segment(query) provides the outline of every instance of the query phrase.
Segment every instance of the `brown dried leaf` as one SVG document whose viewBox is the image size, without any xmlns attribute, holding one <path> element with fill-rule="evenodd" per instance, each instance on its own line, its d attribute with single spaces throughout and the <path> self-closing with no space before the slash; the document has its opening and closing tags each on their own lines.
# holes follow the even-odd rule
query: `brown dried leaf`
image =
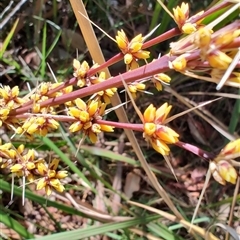
<svg viewBox="0 0 240 240">
<path fill-rule="evenodd" d="M 140 179 L 141 181 L 140 175 L 141 173 L 139 169 L 136 169 L 132 172 L 128 173 L 126 179 L 124 188 L 124 192 L 126 196 L 130 199 L 134 195 L 132 194 L 140 189 Z"/>
</svg>

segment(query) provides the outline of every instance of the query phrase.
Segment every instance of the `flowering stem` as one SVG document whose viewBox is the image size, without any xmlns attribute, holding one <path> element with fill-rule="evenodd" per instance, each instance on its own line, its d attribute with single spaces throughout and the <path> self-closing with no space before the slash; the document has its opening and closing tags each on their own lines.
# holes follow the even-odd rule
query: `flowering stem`
<svg viewBox="0 0 240 240">
<path fill-rule="evenodd" d="M 117 128 L 126 129 L 137 131 L 143 132 L 143 124 L 127 123 L 116 122 L 104 120 L 97 120 L 96 123 L 105 125 L 112 126 Z"/>
<path fill-rule="evenodd" d="M 181 33 L 179 29 L 180 28 L 174 28 L 164 33 L 159 36 L 157 36 L 157 37 L 150 40 L 144 43 L 142 49 L 145 49 L 157 44 L 158 44 L 164 41 L 180 34 Z"/>
<path fill-rule="evenodd" d="M 208 161 L 209 161 L 215 158 L 216 157 L 215 154 L 205 151 L 201 149 L 200 148 L 188 143 L 183 143 L 185 142 L 178 141 L 178 142 L 174 144 L 176 145 L 190 152 L 191 152 L 196 155 Z"/>
<path fill-rule="evenodd" d="M 82 88 L 73 92 L 68 93 L 61 96 L 49 99 L 40 103 L 40 107 L 46 107 L 59 105 L 69 101 L 72 101 L 78 98 L 82 98 L 86 96 L 89 96 L 98 92 L 104 90 L 115 87 L 119 87 L 123 85 L 122 81 L 123 79 L 126 83 L 133 82 L 138 80 L 147 78 L 159 73 L 166 72 L 169 68 L 169 61 L 173 61 L 176 57 L 170 57 L 166 55 L 150 63 L 134 70 L 135 71 L 130 71 L 114 77 L 107 80 L 103 82 L 84 88 Z M 20 114 L 26 113 L 33 104 L 26 106 L 11 110 L 8 116 L 14 116 Z M 73 77 L 72 81 L 76 80 Z"/>
</svg>

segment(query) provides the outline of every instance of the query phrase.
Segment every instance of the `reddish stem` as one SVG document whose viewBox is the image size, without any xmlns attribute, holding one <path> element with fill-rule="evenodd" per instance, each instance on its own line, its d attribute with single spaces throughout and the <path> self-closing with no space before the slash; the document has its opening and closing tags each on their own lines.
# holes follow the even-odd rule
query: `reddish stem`
<svg viewBox="0 0 240 240">
<path fill-rule="evenodd" d="M 127 123 L 116 122 L 104 120 L 97 120 L 96 123 L 105 125 L 112 126 L 117 128 L 126 129 L 137 131 L 143 132 L 143 124 Z"/>
<path fill-rule="evenodd" d="M 174 144 L 176 145 L 190 152 L 191 152 L 196 155 L 208 161 L 209 161 L 215 158 L 216 156 L 212 153 L 205 151 L 201 149 L 200 148 L 188 143 L 183 143 L 185 142 L 178 141 L 178 142 Z"/>
<path fill-rule="evenodd" d="M 170 30 L 148 41 L 143 44 L 142 49 L 145 49 L 162 42 L 173 37 L 178 35 L 181 34 L 181 30 L 180 32 L 179 28 L 174 28 Z"/>
<path fill-rule="evenodd" d="M 169 68 L 169 61 L 173 61 L 176 57 L 170 57 L 166 55 L 148 64 L 134 70 L 135 71 L 130 71 L 114 77 L 107 80 L 101 83 L 96 84 L 85 88 L 82 88 L 73 92 L 65 94 L 59 97 L 49 99 L 40 103 L 40 107 L 54 106 L 62 104 L 66 102 L 75 100 L 77 98 L 82 98 L 91 95 L 100 91 L 115 87 L 119 87 L 123 85 L 122 83 L 123 79 L 126 83 L 133 82 L 138 80 L 147 78 L 159 73 L 166 72 Z M 21 108 L 11 110 L 9 116 L 19 115 L 27 112 L 32 105 L 24 107 L 19 107 Z M 76 78 L 73 78 L 72 81 Z"/>
</svg>

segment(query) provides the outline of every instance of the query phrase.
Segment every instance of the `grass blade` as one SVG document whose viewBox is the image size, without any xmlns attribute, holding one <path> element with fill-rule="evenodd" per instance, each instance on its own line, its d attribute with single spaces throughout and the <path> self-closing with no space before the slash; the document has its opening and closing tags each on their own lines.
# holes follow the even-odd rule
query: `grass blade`
<svg viewBox="0 0 240 240">
<path fill-rule="evenodd" d="M 15 22 L 9 33 L 4 41 L 1 49 L 0 50 L 0 59 L 2 59 L 4 53 L 7 48 L 7 47 L 9 44 L 14 34 L 14 33 L 19 21 L 19 17 Z"/>
<path fill-rule="evenodd" d="M 26 228 L 22 226 L 19 222 L 14 219 L 7 214 L 4 214 L 2 211 L 0 214 L 0 222 L 4 223 L 5 225 L 11 229 L 12 229 L 17 232 L 20 236 L 26 239 L 33 238 L 34 236 L 30 233 L 28 232 Z"/>
</svg>

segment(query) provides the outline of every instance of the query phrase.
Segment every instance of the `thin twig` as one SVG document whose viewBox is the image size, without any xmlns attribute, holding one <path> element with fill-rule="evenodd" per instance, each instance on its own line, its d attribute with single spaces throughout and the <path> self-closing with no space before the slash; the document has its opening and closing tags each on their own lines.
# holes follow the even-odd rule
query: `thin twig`
<svg viewBox="0 0 240 240">
<path fill-rule="evenodd" d="M 0 24 L 0 32 L 3 28 L 8 22 L 12 16 L 14 16 L 17 11 L 19 11 L 22 6 L 27 0 L 23 0 L 19 2 L 14 8 L 7 16 Z"/>
</svg>

